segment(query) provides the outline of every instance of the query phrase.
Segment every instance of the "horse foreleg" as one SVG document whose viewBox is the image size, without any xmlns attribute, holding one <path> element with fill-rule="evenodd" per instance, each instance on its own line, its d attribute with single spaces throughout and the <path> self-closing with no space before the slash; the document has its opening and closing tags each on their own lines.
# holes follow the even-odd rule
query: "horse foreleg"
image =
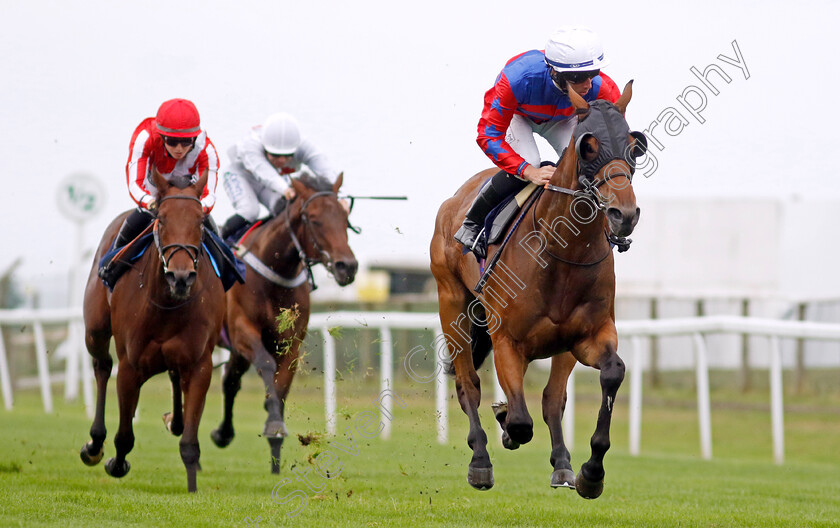
<svg viewBox="0 0 840 528">
<path fill-rule="evenodd" d="M 85 464 L 91 466 L 98 464 L 102 459 L 104 452 L 103 447 L 107 432 L 104 420 L 105 405 L 108 381 L 110 377 L 113 364 L 109 351 L 110 333 L 104 335 L 86 331 L 86 344 L 93 359 L 93 365 L 95 376 L 97 392 L 95 411 L 95 416 L 90 431 L 91 440 L 81 447 L 80 456 Z"/>
<path fill-rule="evenodd" d="M 130 465 L 126 459 L 127 454 L 133 449 L 134 437 L 132 422 L 138 401 L 140 389 L 144 380 L 140 378 L 140 373 L 134 370 L 127 361 L 120 361 L 117 377 L 117 391 L 119 407 L 119 427 L 114 439 L 116 450 L 116 457 L 109 459 L 105 465 L 106 474 L 116 478 L 124 477 L 130 471 Z"/>
<path fill-rule="evenodd" d="M 180 377 L 176 371 L 170 369 L 169 374 L 172 387 L 172 391 L 173 403 L 172 412 L 163 413 L 163 421 L 168 431 L 175 436 L 179 436 L 183 433 L 184 426 L 181 389 L 180 384 Z"/>
<path fill-rule="evenodd" d="M 600 381 L 602 392 L 602 400 L 598 416 L 595 432 L 591 438 L 591 455 L 589 460 L 582 465 L 575 484 L 578 494 L 585 498 L 592 499 L 597 498 L 603 490 L 605 472 L 603 465 L 603 459 L 610 446 L 609 430 L 616 393 L 623 380 L 625 371 L 625 365 L 616 352 L 615 342 L 606 345 L 600 360 L 594 366 L 600 370 Z"/>
<path fill-rule="evenodd" d="M 562 419 L 567 399 L 567 380 L 576 363 L 576 359 L 569 352 L 551 357 L 551 369 L 548 382 L 544 390 L 542 402 L 543 418 L 549 429 L 552 447 L 550 461 L 553 471 L 550 482 L 552 487 L 575 488 L 575 476 L 570 461 L 570 454 L 564 442 L 562 427 Z"/>
<path fill-rule="evenodd" d="M 181 457 L 187 472 L 188 492 L 195 493 L 197 489 L 196 480 L 196 473 L 200 468 L 199 462 L 200 452 L 198 437 L 198 429 L 212 375 L 212 363 L 210 359 L 210 350 L 202 361 L 196 363 L 192 371 L 182 378 L 181 386 L 184 392 L 184 430 L 179 445 Z"/>
<path fill-rule="evenodd" d="M 228 446 L 232 441 L 235 435 L 233 424 L 233 407 L 236 396 L 241 387 L 241 377 L 247 371 L 250 366 L 250 362 L 244 357 L 232 350 L 231 355 L 223 379 L 224 410 L 222 421 L 218 427 L 211 432 L 211 438 L 215 445 L 221 448 Z"/>
<path fill-rule="evenodd" d="M 503 338 L 494 343 L 494 361 L 498 380 L 507 398 L 507 411 L 502 424 L 503 428 L 509 439 L 507 447 L 515 448 L 530 441 L 533 436 L 533 421 L 528 411 L 524 396 L 523 379 L 527 366 L 527 362 L 519 352 Z"/>
</svg>

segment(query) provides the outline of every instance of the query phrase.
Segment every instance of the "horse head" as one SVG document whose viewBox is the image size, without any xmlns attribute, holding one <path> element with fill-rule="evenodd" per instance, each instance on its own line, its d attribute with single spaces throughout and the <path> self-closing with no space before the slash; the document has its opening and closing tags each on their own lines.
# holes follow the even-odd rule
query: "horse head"
<svg viewBox="0 0 840 528">
<path fill-rule="evenodd" d="M 572 89 L 568 90 L 569 96 L 579 118 L 570 145 L 578 176 L 577 188 L 591 196 L 595 201 L 598 208 L 604 211 L 609 229 L 614 237 L 626 237 L 631 234 L 638 221 L 640 213 L 632 186 L 632 177 L 635 170 L 635 160 L 646 152 L 647 141 L 643 133 L 630 130 L 624 116 L 628 104 L 632 96 L 632 79 L 626 86 L 620 97 L 614 104 L 603 100 L 596 100 L 590 105 Z"/>
<path fill-rule="evenodd" d="M 174 178 L 170 181 L 165 178 L 155 169 L 152 175 L 152 181 L 158 190 L 156 215 L 154 231 L 154 239 L 170 294 L 174 299 L 183 300 L 189 297 L 191 288 L 196 280 L 203 234 L 204 213 L 200 198 L 208 177 L 207 171 L 194 183 L 187 178 Z"/>
<path fill-rule="evenodd" d="M 358 267 L 358 263 L 349 245 L 347 230 L 349 226 L 348 213 L 338 200 L 337 193 L 343 182 L 343 172 L 331 187 L 320 185 L 311 178 L 303 180 L 293 178 L 291 182 L 297 196 L 294 202 L 299 203 L 299 212 L 304 232 L 303 239 L 304 249 L 307 255 L 317 254 L 313 261 L 322 263 L 334 277 L 339 286 L 345 286 L 353 282 Z"/>
</svg>

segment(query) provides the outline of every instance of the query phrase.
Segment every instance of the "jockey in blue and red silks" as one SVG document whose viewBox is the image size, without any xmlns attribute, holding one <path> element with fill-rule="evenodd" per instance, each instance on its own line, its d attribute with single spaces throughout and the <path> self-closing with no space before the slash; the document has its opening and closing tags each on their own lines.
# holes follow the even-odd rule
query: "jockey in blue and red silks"
<svg viewBox="0 0 840 528">
<path fill-rule="evenodd" d="M 588 102 L 603 98 L 614 103 L 621 94 L 615 83 L 599 70 L 606 64 L 600 38 L 586 27 L 563 27 L 550 36 L 544 50 L 533 50 L 517 55 L 508 61 L 496 79 L 495 85 L 486 92 L 482 114 L 478 124 L 478 144 L 491 161 L 501 169 L 480 191 L 467 213 L 463 224 L 454 238 L 481 258 L 486 257 L 486 250 L 480 242 L 485 216 L 507 196 L 521 189 L 531 182 L 541 185 L 548 183 L 555 170 L 553 166 L 540 167 L 540 156 L 534 133 L 544 138 L 560 156 L 569 143 L 577 118 L 567 92 L 567 83 Z"/>
</svg>

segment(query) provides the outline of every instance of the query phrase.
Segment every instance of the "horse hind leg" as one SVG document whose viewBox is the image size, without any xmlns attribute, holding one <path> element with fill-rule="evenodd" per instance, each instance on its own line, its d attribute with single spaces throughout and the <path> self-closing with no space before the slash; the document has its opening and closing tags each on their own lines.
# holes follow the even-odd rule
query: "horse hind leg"
<svg viewBox="0 0 840 528">
<path fill-rule="evenodd" d="M 615 348 L 610 346 L 597 366 L 600 370 L 600 382 L 602 390 L 602 400 L 599 412 L 595 431 L 590 441 L 591 449 L 591 455 L 589 460 L 583 464 L 576 478 L 576 489 L 579 495 L 588 499 L 593 499 L 599 497 L 603 491 L 605 471 L 603 465 L 603 459 L 610 446 L 609 430 L 616 393 L 624 378 L 625 368 L 624 363 L 615 352 Z"/>
<path fill-rule="evenodd" d="M 180 383 L 180 377 L 176 371 L 170 369 L 169 374 L 172 386 L 173 411 L 164 413 L 162 418 L 166 428 L 173 436 L 179 436 L 183 433 L 184 425 L 183 416 L 182 397 Z"/>
<path fill-rule="evenodd" d="M 463 287 L 456 286 L 448 288 L 439 282 L 439 296 L 440 318 L 446 337 L 451 362 L 455 372 L 456 390 L 459 403 L 469 422 L 467 442 L 473 453 L 468 469 L 467 481 L 473 487 L 479 490 L 488 490 L 494 486 L 493 468 L 487 449 L 487 436 L 481 425 L 478 411 L 481 395 L 480 380 L 473 363 L 470 338 L 471 322 L 467 316 L 468 304 L 468 294 Z"/>
<path fill-rule="evenodd" d="M 576 359 L 571 354 L 565 353 L 552 357 L 551 370 L 548 382 L 544 390 L 542 402 L 543 418 L 549 429 L 552 445 L 550 460 L 553 471 L 550 481 L 550 485 L 555 488 L 563 487 L 570 488 L 575 488 L 575 475 L 572 469 L 569 452 L 564 441 L 562 427 L 562 420 L 567 398 L 567 380 L 576 363 Z"/>
<path fill-rule="evenodd" d="M 104 418 L 107 386 L 111 373 L 113 362 L 109 352 L 110 332 L 104 331 L 98 332 L 86 331 L 86 344 L 92 360 L 96 383 L 97 393 L 94 419 L 90 429 L 91 440 L 82 446 L 80 453 L 80 458 L 86 465 L 91 466 L 97 465 L 104 456 L 104 443 L 107 433 Z"/>
<path fill-rule="evenodd" d="M 235 437 L 235 431 L 233 425 L 233 409 L 235 398 L 241 387 L 241 377 L 250 368 L 250 363 L 246 358 L 232 350 L 229 361 L 225 370 L 222 383 L 223 387 L 224 403 L 223 419 L 219 426 L 211 432 L 211 439 L 217 447 L 223 448 L 228 446 Z"/>
</svg>

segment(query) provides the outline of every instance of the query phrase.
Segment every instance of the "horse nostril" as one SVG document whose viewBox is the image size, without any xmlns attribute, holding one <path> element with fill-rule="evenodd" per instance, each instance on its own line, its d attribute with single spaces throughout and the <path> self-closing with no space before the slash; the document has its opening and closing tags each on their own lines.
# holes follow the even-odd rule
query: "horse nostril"
<svg viewBox="0 0 840 528">
<path fill-rule="evenodd" d="M 621 223 L 623 220 L 623 214 L 618 208 L 612 207 L 607 209 L 607 215 L 612 222 Z"/>
</svg>

